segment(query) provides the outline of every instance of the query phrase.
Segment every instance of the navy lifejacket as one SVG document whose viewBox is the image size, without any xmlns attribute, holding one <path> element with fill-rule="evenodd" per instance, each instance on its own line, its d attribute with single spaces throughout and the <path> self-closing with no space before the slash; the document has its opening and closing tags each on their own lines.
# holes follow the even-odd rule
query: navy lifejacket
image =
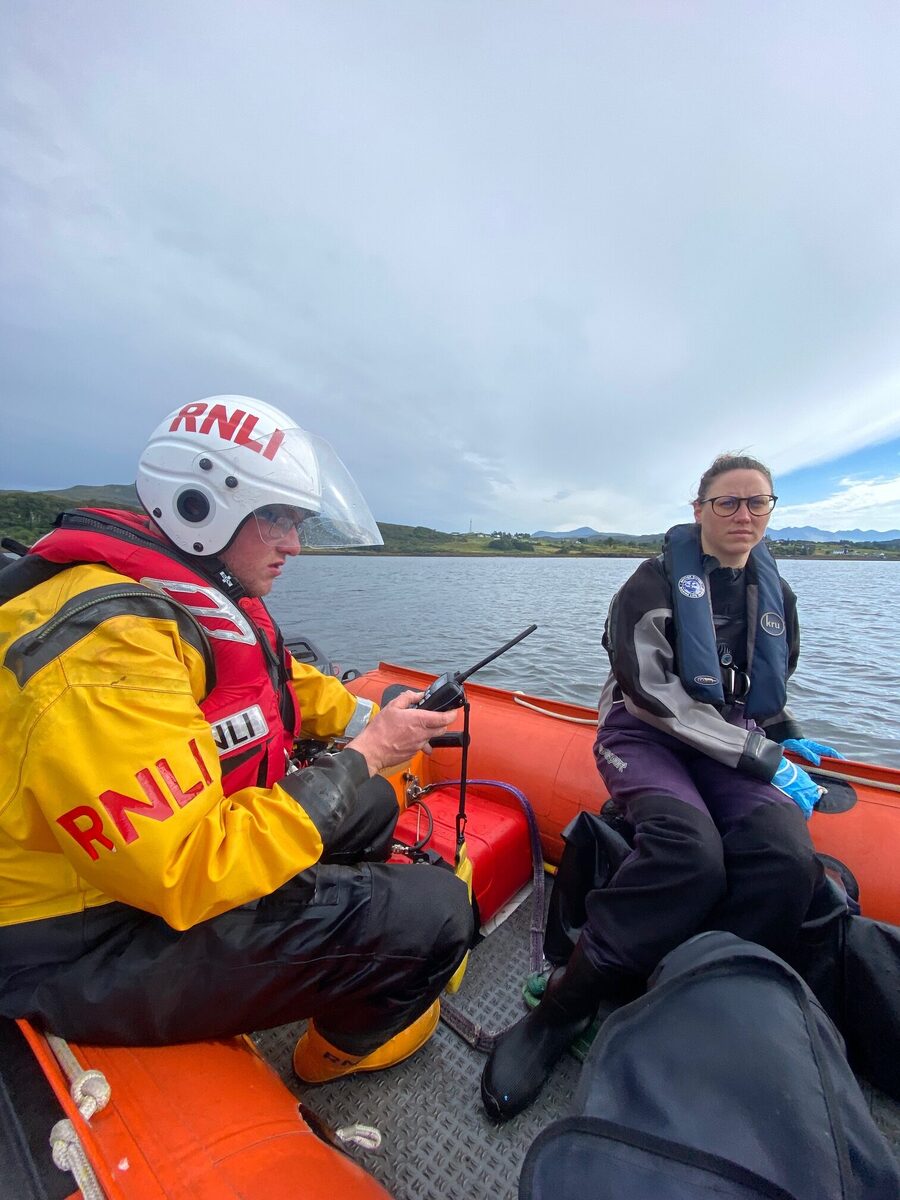
<svg viewBox="0 0 900 1200">
<path fill-rule="evenodd" d="M 663 565 L 671 588 L 676 635 L 675 654 L 679 675 L 686 690 L 695 699 L 722 709 L 726 703 L 718 652 L 707 571 L 704 565 L 699 524 L 676 525 L 666 533 L 663 552 Z M 751 550 L 746 566 L 749 690 L 744 701 L 745 713 L 751 717 L 769 717 L 781 711 L 785 704 L 789 653 L 782 586 L 775 561 L 764 541 Z"/>
</svg>

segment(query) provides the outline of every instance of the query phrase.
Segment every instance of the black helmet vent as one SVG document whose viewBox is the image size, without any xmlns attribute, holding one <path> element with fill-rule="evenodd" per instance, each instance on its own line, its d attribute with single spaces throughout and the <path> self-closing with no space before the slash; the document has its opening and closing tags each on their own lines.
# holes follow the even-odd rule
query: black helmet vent
<svg viewBox="0 0 900 1200">
<path fill-rule="evenodd" d="M 200 491 L 193 489 L 189 489 L 182 492 L 177 498 L 176 507 L 179 514 L 185 521 L 196 524 L 205 520 L 210 513 L 210 504 L 208 498 Z"/>
</svg>

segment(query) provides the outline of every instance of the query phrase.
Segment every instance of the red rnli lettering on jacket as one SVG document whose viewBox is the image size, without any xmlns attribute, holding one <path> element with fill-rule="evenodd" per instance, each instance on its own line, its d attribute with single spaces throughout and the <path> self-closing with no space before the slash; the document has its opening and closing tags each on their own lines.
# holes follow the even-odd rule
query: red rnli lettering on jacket
<svg viewBox="0 0 900 1200">
<path fill-rule="evenodd" d="M 264 442 L 255 440 L 251 436 L 259 418 L 238 408 L 230 415 L 223 404 L 215 404 L 210 407 L 206 403 L 198 402 L 186 405 L 179 411 L 170 424 L 171 433 L 183 425 L 186 432 L 205 434 L 210 434 L 215 426 L 220 438 L 248 448 L 272 461 L 284 439 L 284 431 L 276 428 Z"/>
<path fill-rule="evenodd" d="M 159 784 L 149 768 L 141 768 L 134 777 L 147 798 L 142 800 L 108 788 L 97 799 L 127 845 L 139 839 L 140 833 L 132 822 L 131 813 L 158 821 L 169 819 L 175 810 L 171 802 L 182 809 L 213 781 L 195 742 L 192 738 L 188 746 L 201 771 L 201 780 L 183 789 L 165 757 L 154 763 L 163 785 Z M 89 805 L 79 805 L 58 817 L 57 822 L 95 862 L 99 857 L 99 851 L 95 848 L 94 843 L 109 851 L 115 850 L 115 844 L 104 830 L 103 818 L 99 810 Z"/>
</svg>

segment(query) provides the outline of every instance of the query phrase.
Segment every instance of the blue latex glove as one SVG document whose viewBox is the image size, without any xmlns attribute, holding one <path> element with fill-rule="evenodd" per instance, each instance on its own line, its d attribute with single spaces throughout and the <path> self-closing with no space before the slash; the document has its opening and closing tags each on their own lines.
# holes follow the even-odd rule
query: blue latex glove
<svg viewBox="0 0 900 1200">
<path fill-rule="evenodd" d="M 786 739 L 782 744 L 784 748 L 793 752 L 815 765 L 819 765 L 822 755 L 838 759 L 845 757 L 833 748 L 811 739 L 803 738 L 801 739 Z"/>
<path fill-rule="evenodd" d="M 806 818 L 809 818 L 819 797 L 819 788 L 804 770 L 783 757 L 776 773 L 770 782 L 798 805 Z"/>
</svg>

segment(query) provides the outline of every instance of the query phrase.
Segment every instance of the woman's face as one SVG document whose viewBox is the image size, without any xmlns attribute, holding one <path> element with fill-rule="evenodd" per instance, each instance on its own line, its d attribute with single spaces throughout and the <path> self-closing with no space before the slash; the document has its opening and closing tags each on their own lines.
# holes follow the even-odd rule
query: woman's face
<svg viewBox="0 0 900 1200">
<path fill-rule="evenodd" d="M 743 499 L 759 495 L 772 495 L 772 488 L 766 476 L 757 470 L 731 470 L 714 477 L 703 500 L 694 502 L 694 516 L 701 529 L 702 551 L 715 557 L 722 566 L 743 567 L 752 549 L 764 536 L 771 514 L 754 515 L 744 503 L 730 516 L 718 516 L 709 502 L 712 498 L 727 496 Z"/>
</svg>

